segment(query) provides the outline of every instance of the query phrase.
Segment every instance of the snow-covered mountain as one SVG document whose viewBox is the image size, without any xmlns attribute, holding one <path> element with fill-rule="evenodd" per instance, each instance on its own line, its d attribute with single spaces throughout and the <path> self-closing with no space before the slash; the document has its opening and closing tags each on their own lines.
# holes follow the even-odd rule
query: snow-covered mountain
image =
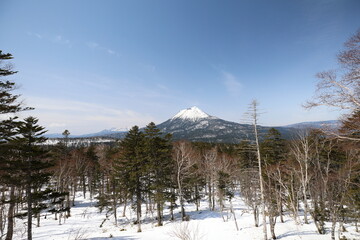
<svg viewBox="0 0 360 240">
<path fill-rule="evenodd" d="M 208 114 L 204 112 L 197 107 L 193 107 L 182 110 L 170 119 L 158 125 L 158 128 L 162 130 L 162 132 L 172 134 L 174 140 L 186 139 L 192 141 L 216 142 L 237 143 L 244 139 L 254 140 L 253 127 L 254 126 L 246 124 L 241 124 L 224 120 Z M 292 132 L 290 128 L 284 127 L 276 127 L 284 137 L 288 137 Z M 260 136 L 265 136 L 265 135 L 271 127 L 265 127 L 259 126 L 258 128 Z"/>
<path fill-rule="evenodd" d="M 224 143 L 237 143 L 243 140 L 254 140 L 253 126 L 248 124 L 241 124 L 224 120 L 206 113 L 194 105 L 193 107 L 181 110 L 175 115 L 163 123 L 157 125 L 160 130 L 164 133 L 172 133 L 174 141 L 183 139 L 193 141 L 213 142 Z M 289 138 L 300 129 L 311 128 L 320 128 L 326 126 L 332 126 L 335 128 L 339 126 L 339 121 L 322 121 L 320 122 L 309 122 L 299 123 L 285 126 L 273 127 L 276 129 L 282 134 L 283 138 Z M 69 135 L 73 138 L 91 138 L 100 137 L 112 139 L 111 140 L 124 138 L 128 130 L 115 128 L 111 128 L 95 133 L 80 135 Z M 258 126 L 260 138 L 265 136 L 271 127 L 262 126 Z M 49 138 L 62 138 L 61 133 L 56 135 L 48 135 Z"/>
<path fill-rule="evenodd" d="M 197 107 L 195 106 L 193 106 L 193 107 L 182 110 L 170 119 L 172 120 L 179 119 L 192 121 L 194 122 L 203 119 L 215 118 L 217 117 L 213 117 L 204 112 Z"/>
</svg>

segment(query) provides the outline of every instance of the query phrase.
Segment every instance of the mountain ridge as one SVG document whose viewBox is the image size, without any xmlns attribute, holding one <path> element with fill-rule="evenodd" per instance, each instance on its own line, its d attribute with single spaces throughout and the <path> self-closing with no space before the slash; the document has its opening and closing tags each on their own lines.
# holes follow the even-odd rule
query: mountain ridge
<svg viewBox="0 0 360 240">
<path fill-rule="evenodd" d="M 184 139 L 193 141 L 237 143 L 246 139 L 254 139 L 253 126 L 249 124 L 243 124 L 225 120 L 209 115 L 197 107 L 195 106 L 180 111 L 172 117 L 156 126 L 164 133 L 171 133 L 174 140 L 180 140 Z M 327 123 L 331 123 L 334 126 L 340 122 L 336 120 L 330 120 L 328 121 L 320 121 L 304 122 L 281 126 L 272 127 L 266 126 L 258 126 L 260 138 L 264 137 L 270 128 L 275 128 L 281 133 L 284 138 L 291 138 L 292 134 L 301 129 L 305 128 L 322 126 Z M 106 129 L 96 133 L 68 136 L 72 138 L 83 138 L 106 137 L 120 139 L 126 136 L 127 130 L 123 130 L 116 128 L 109 129 Z M 62 134 L 48 134 L 47 137 L 52 138 L 63 138 Z"/>
</svg>

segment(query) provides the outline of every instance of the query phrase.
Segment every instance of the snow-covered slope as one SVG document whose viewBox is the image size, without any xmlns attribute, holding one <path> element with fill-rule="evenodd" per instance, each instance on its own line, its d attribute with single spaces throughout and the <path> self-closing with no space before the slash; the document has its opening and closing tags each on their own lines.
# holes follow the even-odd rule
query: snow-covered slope
<svg viewBox="0 0 360 240">
<path fill-rule="evenodd" d="M 193 106 L 193 107 L 185 109 L 182 110 L 173 117 L 172 116 L 171 120 L 180 119 L 194 121 L 200 120 L 201 119 L 212 118 L 212 117 L 195 106 Z"/>
<path fill-rule="evenodd" d="M 204 112 L 197 107 L 193 107 L 182 110 L 173 117 L 157 126 L 165 133 L 171 133 L 174 140 L 181 140 L 183 139 L 193 141 L 213 142 L 224 143 L 237 143 L 243 140 L 254 139 L 252 126 L 247 124 L 241 124 L 223 120 L 214 116 L 212 116 Z M 290 128 L 276 127 L 285 138 L 290 136 L 291 132 Z M 259 126 L 259 132 L 261 136 L 264 136 L 271 127 L 265 127 Z"/>
</svg>

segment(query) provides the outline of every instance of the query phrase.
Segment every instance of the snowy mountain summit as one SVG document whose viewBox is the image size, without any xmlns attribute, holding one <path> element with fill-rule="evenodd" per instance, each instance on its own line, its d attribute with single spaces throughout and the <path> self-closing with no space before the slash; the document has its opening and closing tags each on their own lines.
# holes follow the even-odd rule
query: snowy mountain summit
<svg viewBox="0 0 360 240">
<path fill-rule="evenodd" d="M 193 106 L 193 107 L 185 109 L 184 109 L 179 112 L 173 117 L 172 116 L 171 120 L 180 119 L 185 120 L 196 121 L 202 119 L 211 118 L 215 118 L 213 117 L 202 111 L 202 110 L 195 106 Z"/>
</svg>

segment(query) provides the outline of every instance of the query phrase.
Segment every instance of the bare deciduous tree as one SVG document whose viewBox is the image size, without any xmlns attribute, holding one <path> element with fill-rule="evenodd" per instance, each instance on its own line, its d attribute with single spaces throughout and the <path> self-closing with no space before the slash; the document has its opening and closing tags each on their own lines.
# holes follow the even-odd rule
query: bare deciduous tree
<svg viewBox="0 0 360 240">
<path fill-rule="evenodd" d="M 176 181 L 178 188 L 178 192 L 180 203 L 182 219 L 183 221 L 186 220 L 186 216 L 184 206 L 184 199 L 183 186 L 185 178 L 189 177 L 191 174 L 191 168 L 197 163 L 193 160 L 196 158 L 196 154 L 192 148 L 191 143 L 183 141 L 178 142 L 174 143 L 173 152 L 173 158 L 175 162 L 176 168 Z"/>
<path fill-rule="evenodd" d="M 307 198 L 309 181 L 310 181 L 309 171 L 311 160 L 311 144 L 309 139 L 307 135 L 307 131 L 302 131 L 297 133 L 297 140 L 293 141 L 291 147 L 291 153 L 294 157 L 298 165 L 298 171 L 296 171 L 298 176 L 301 187 L 302 196 L 302 200 L 304 204 L 304 221 L 307 225 L 309 223 L 307 218 L 309 210 Z"/>
<path fill-rule="evenodd" d="M 217 153 L 217 149 L 216 147 L 205 151 L 203 155 L 204 164 L 204 169 L 207 181 L 208 193 L 209 209 L 214 212 L 215 206 L 215 190 L 216 168 Z"/>
<path fill-rule="evenodd" d="M 345 44 L 345 49 L 337 57 L 340 69 L 321 72 L 316 75 L 319 80 L 320 80 L 316 88 L 316 94 L 313 99 L 307 102 L 304 106 L 305 108 L 309 109 L 320 106 L 325 106 L 334 108 L 340 110 L 346 110 L 350 116 L 360 111 L 360 28 Z M 360 139 L 340 134 L 330 129 L 326 132 L 339 138 L 355 141 L 360 141 Z M 360 127 L 355 130 L 360 131 Z M 344 117 L 348 119 L 348 116 Z"/>
</svg>

